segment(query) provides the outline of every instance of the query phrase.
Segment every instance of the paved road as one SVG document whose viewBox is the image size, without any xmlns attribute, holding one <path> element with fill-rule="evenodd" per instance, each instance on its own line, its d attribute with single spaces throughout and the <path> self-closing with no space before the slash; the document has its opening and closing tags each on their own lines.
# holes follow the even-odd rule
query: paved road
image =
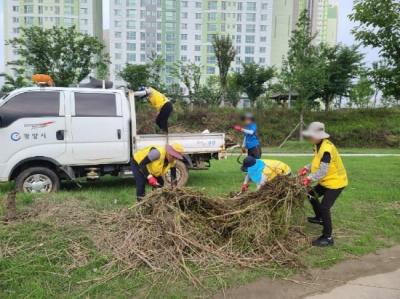
<svg viewBox="0 0 400 299">
<path fill-rule="evenodd" d="M 226 290 L 222 293 L 216 294 L 213 299 L 315 299 L 400 299 L 400 246 L 396 246 L 391 248 L 381 250 L 364 256 L 346 260 L 328 269 L 311 269 L 305 273 L 300 273 L 286 279 L 276 279 L 264 278 L 249 284 L 239 287 Z"/>
<path fill-rule="evenodd" d="M 306 297 L 306 299 L 381 299 L 400 299 L 400 269 L 393 272 L 363 277 L 347 282 L 345 285 L 335 288 L 328 293 Z"/>
</svg>

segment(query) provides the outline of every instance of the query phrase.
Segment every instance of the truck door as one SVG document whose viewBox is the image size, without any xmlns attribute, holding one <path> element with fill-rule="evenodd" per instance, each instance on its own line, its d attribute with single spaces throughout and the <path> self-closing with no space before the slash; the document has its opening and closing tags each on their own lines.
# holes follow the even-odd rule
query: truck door
<svg viewBox="0 0 400 299">
<path fill-rule="evenodd" d="M 64 104 L 64 97 L 62 92 L 54 90 L 46 90 L 38 91 L 24 91 L 16 94 L 6 101 L 0 108 L 0 169 L 8 169 L 18 163 L 26 159 L 40 156 L 53 159 L 59 161 L 63 159 L 66 151 L 66 145 L 64 135 L 66 128 L 66 124 L 64 114 L 65 109 Z M 5 174 L 0 173 L 0 177 Z"/>
<path fill-rule="evenodd" d="M 122 99 L 118 93 L 101 93 L 82 91 L 75 91 L 72 96 L 72 114 L 70 120 L 71 141 L 67 142 L 68 151 L 72 156 L 72 161 L 68 164 L 73 165 L 92 165 L 116 163 L 127 163 L 129 160 L 129 133 L 128 120 L 124 116 L 122 106 Z"/>
</svg>

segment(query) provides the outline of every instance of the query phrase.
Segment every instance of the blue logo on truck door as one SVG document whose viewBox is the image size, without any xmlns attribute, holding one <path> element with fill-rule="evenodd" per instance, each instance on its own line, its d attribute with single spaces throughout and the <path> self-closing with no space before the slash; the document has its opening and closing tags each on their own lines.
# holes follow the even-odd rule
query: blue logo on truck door
<svg viewBox="0 0 400 299">
<path fill-rule="evenodd" d="M 21 136 L 20 133 L 16 132 L 15 132 L 11 134 L 11 140 L 15 141 L 16 142 L 20 140 L 21 140 Z"/>
</svg>

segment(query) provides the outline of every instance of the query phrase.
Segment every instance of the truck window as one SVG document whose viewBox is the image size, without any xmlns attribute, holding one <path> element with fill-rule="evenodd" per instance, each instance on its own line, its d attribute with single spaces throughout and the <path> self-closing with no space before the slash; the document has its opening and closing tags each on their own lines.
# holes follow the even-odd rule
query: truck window
<svg viewBox="0 0 400 299">
<path fill-rule="evenodd" d="M 1 127 L 6 127 L 16 121 L 16 120 L 24 118 L 53 117 L 59 116 L 60 96 L 60 92 L 48 92 L 35 91 L 31 92 L 27 92 L 19 94 L 11 98 L 2 106 L 0 108 Z"/>
<path fill-rule="evenodd" d="M 75 93 L 75 115 L 78 117 L 117 117 L 116 98 L 115 94 L 108 94 L 86 93 Z"/>
</svg>

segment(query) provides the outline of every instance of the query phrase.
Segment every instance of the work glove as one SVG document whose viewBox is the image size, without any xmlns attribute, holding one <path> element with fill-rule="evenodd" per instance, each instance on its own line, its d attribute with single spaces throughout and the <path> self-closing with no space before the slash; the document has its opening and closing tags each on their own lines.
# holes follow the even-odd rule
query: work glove
<svg viewBox="0 0 400 299">
<path fill-rule="evenodd" d="M 300 169 L 299 168 L 298 175 L 301 176 L 305 176 L 309 171 L 309 169 L 305 166 L 303 167 Z"/>
<path fill-rule="evenodd" d="M 243 184 L 241 188 L 241 192 L 243 193 L 247 192 L 249 188 L 249 184 Z"/>
<path fill-rule="evenodd" d="M 247 153 L 247 149 L 243 147 L 242 146 L 241 151 L 242 154 L 246 154 Z"/>
<path fill-rule="evenodd" d="M 312 181 L 309 177 L 306 177 L 302 179 L 302 185 L 306 187 L 309 187 L 311 185 Z"/>
<path fill-rule="evenodd" d="M 242 127 L 240 125 L 236 125 L 232 128 L 238 132 L 242 132 Z"/>
<path fill-rule="evenodd" d="M 157 180 L 154 176 L 150 175 L 147 178 L 148 184 L 153 187 L 158 187 L 160 186 Z"/>
</svg>

